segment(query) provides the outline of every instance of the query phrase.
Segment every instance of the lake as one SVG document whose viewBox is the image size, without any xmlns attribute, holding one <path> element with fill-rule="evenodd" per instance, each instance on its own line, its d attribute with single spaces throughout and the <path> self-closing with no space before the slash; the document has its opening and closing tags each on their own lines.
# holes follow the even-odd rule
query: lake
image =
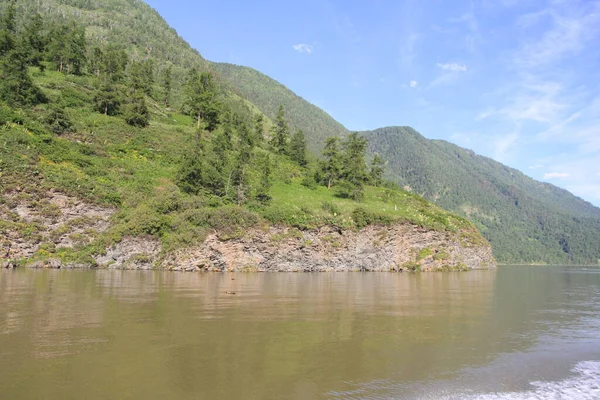
<svg viewBox="0 0 600 400">
<path fill-rule="evenodd" d="M 439 399 L 600 399 L 600 269 L 575 267 L 503 267 L 497 270 L 460 273 L 287 273 L 253 274 L 149 272 L 102 270 L 0 270 L 0 398 L 5 399 Z"/>
</svg>

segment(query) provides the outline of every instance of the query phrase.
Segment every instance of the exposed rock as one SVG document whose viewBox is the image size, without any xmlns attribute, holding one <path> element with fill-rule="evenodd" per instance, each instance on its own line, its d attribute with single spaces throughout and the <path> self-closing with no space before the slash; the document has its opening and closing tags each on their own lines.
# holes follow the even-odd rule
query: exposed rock
<svg viewBox="0 0 600 400">
<path fill-rule="evenodd" d="M 124 269 L 139 269 L 143 270 L 154 269 L 161 247 L 160 242 L 151 238 L 141 238 L 127 237 L 111 248 L 107 249 L 106 254 L 96 257 L 99 268 Z"/>
<path fill-rule="evenodd" d="M 341 234 L 335 228 L 325 227 L 317 231 L 305 231 L 284 227 L 272 227 L 267 231 L 256 229 L 248 230 L 243 238 L 221 241 L 217 234 L 210 235 L 201 246 L 175 252 L 164 259 L 159 266 L 172 270 L 239 271 L 356 271 L 453 270 L 491 268 L 496 266 L 489 243 L 470 243 L 468 237 L 460 233 L 429 231 L 410 224 L 397 224 L 392 226 L 369 226 L 360 231 L 345 231 Z M 420 259 L 421 252 L 426 254 Z"/>
<path fill-rule="evenodd" d="M 294 228 L 278 226 L 248 229 L 241 237 L 224 240 L 216 232 L 208 236 L 202 245 L 164 255 L 159 240 L 153 238 L 127 237 L 95 258 L 98 268 L 129 269 L 163 269 L 188 272 L 203 271 L 357 271 L 454 270 L 492 268 L 495 264 L 490 246 L 477 232 L 465 231 L 456 233 L 427 230 L 411 224 L 399 223 L 389 226 L 371 225 L 359 231 L 325 227 L 315 230 L 301 231 Z M 14 260 L 34 258 L 28 266 L 35 268 L 84 268 L 92 265 L 64 264 L 58 259 L 43 259 L 44 246 L 69 247 L 92 240 L 96 234 L 107 229 L 114 210 L 97 206 L 57 193 L 49 193 L 44 199 L 34 199 L 21 193 L 0 204 L 0 217 L 8 222 L 0 240 L 0 267 L 12 269 L 15 265 Z"/>
<path fill-rule="evenodd" d="M 41 198 L 23 193 L 5 194 L 3 200 L 0 204 L 0 219 L 7 222 L 0 232 L 4 237 L 0 237 L 0 257 L 11 260 L 31 258 L 46 245 L 56 249 L 73 247 L 77 244 L 83 244 L 91 242 L 97 234 L 107 229 L 109 225 L 109 219 L 115 211 L 110 208 L 97 206 L 57 192 L 50 192 Z M 54 268 L 58 268 L 55 262 Z"/>
</svg>

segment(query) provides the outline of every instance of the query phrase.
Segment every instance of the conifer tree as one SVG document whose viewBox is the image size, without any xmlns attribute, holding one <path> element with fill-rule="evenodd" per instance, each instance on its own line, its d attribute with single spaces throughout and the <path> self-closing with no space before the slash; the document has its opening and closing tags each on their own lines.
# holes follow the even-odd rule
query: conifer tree
<svg viewBox="0 0 600 400">
<path fill-rule="evenodd" d="M 0 58 L 6 55 L 12 50 L 14 50 L 16 38 L 15 37 L 16 33 L 15 10 L 15 2 L 14 0 L 9 3 L 6 13 L 2 19 L 2 25 L 0 33 Z"/>
<path fill-rule="evenodd" d="M 107 83 L 100 86 L 96 93 L 94 100 L 97 110 L 102 113 L 106 115 L 116 115 L 119 113 L 121 104 L 122 102 L 120 94 L 116 87 L 112 83 Z"/>
<path fill-rule="evenodd" d="M 376 153 L 371 163 L 369 174 L 371 183 L 375 186 L 381 186 L 382 182 L 383 175 L 385 171 L 385 161 L 379 156 L 380 155 Z"/>
<path fill-rule="evenodd" d="M 205 128 L 209 131 L 214 131 L 218 124 L 220 108 L 220 104 L 217 100 L 217 91 L 213 76 L 209 73 L 198 74 L 197 69 L 192 69 L 189 73 L 185 89 L 185 93 L 186 99 L 184 105 L 184 110 L 187 114 L 196 118 L 197 122 L 197 127 L 200 128 L 203 121 Z"/>
<path fill-rule="evenodd" d="M 289 128 L 288 124 L 285 118 L 285 111 L 283 105 L 280 105 L 274 122 L 274 126 L 272 130 L 272 138 L 271 142 L 275 150 L 279 154 L 288 154 Z"/>
<path fill-rule="evenodd" d="M 262 144 L 264 140 L 264 119 L 262 114 L 257 114 L 254 119 L 253 124 L 253 128 L 254 132 L 255 142 L 257 146 L 262 146 Z"/>
<path fill-rule="evenodd" d="M 165 69 L 163 79 L 163 90 L 164 106 L 168 108 L 172 89 L 172 65 L 170 65 Z"/>
<path fill-rule="evenodd" d="M 292 137 L 290 143 L 290 157 L 299 165 L 303 167 L 307 166 L 308 162 L 307 157 L 306 140 L 304 132 L 301 130 L 297 130 Z"/>
<path fill-rule="evenodd" d="M 343 197 L 347 197 L 359 201 L 364 197 L 364 186 L 368 179 L 368 177 L 365 160 L 365 155 L 368 143 L 365 139 L 355 132 L 353 132 L 345 139 L 344 144 L 343 164 L 342 175 L 343 181 L 338 190 L 338 194 Z"/>
<path fill-rule="evenodd" d="M 342 162 L 339 144 L 339 138 L 335 137 L 331 137 L 326 140 L 326 143 L 323 152 L 326 161 L 321 163 L 321 173 L 325 181 L 326 186 L 330 189 L 335 184 L 336 184 L 341 177 L 342 173 Z"/>
<path fill-rule="evenodd" d="M 259 155 L 257 163 L 260 175 L 260 179 L 259 184 L 256 191 L 256 199 L 263 203 L 267 203 L 272 198 L 269 194 L 270 189 L 272 185 L 271 177 L 272 173 L 272 164 L 271 159 L 269 153 L 264 152 Z"/>
<path fill-rule="evenodd" d="M 29 54 L 29 63 L 30 65 L 39 67 L 41 71 L 44 71 L 45 67 L 42 63 L 47 45 L 47 37 L 43 34 L 44 27 L 43 20 L 39 13 L 36 13 L 30 23 L 26 25 L 23 34 L 23 41 Z"/>
<path fill-rule="evenodd" d="M 130 125 L 140 127 L 145 127 L 149 125 L 149 113 L 143 93 L 139 91 L 133 91 L 128 97 L 127 102 L 123 108 L 123 116 L 126 122 Z"/>
</svg>

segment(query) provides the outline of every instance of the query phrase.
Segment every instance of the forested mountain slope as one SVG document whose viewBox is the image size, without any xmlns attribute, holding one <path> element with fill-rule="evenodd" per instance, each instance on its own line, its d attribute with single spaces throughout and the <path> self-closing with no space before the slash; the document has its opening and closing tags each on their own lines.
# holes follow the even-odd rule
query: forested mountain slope
<svg viewBox="0 0 600 400">
<path fill-rule="evenodd" d="M 468 150 L 444 141 L 427 139 L 409 127 L 389 127 L 363 133 L 369 142 L 369 148 L 372 153 L 378 153 L 388 162 L 387 173 L 389 178 L 446 209 L 454 211 L 473 220 L 491 243 L 499 262 L 512 263 L 573 263 L 596 264 L 600 256 L 600 209 L 562 189 L 550 184 L 539 182 L 514 169 Z"/>
<path fill-rule="evenodd" d="M 190 48 L 170 30 L 162 36 L 140 21 L 159 24 L 161 18 L 139 2 L 111 1 L 103 8 L 91 1 L 63 3 L 30 1 L 11 2 L 0 14 L 0 258 L 0 267 L 12 268 L 20 266 L 49 267 L 157 268 L 222 271 L 315 270 L 460 270 L 495 266 L 490 246 L 470 221 L 452 214 L 415 195 L 383 182 L 382 163 L 366 161 L 367 141 L 356 133 L 328 138 L 322 161 L 308 156 L 308 140 L 302 130 L 291 130 L 284 105 L 280 103 L 272 121 L 268 121 L 255 105 L 235 94 L 234 89 L 217 77 L 194 51 L 171 59 L 168 46 Z M 164 38 L 163 50 L 153 53 L 154 38 Z M 111 20 L 112 13 L 122 13 L 124 18 Z"/>
<path fill-rule="evenodd" d="M 286 109 L 291 130 L 304 129 L 311 150 L 320 151 L 326 137 L 346 135 L 348 130 L 320 109 L 296 95 L 284 86 L 263 74 L 250 68 L 220 63 L 213 63 L 203 59 L 198 51 L 192 48 L 164 20 L 160 15 L 143 1 L 132 0 L 46 0 L 42 2 L 34 0 L 19 0 L 17 4 L 19 22 L 28 21 L 36 12 L 44 15 L 47 19 L 63 21 L 73 19 L 86 27 L 86 36 L 89 43 L 102 46 L 108 44 L 124 47 L 134 60 L 152 59 L 159 77 L 168 66 L 172 66 L 173 92 L 178 94 L 184 83 L 186 70 L 193 67 L 201 71 L 213 72 L 223 79 L 218 79 L 222 91 L 229 94 L 226 103 L 240 115 L 245 115 L 247 119 L 252 114 L 248 109 L 259 110 L 269 119 L 274 118 L 280 104 Z M 178 101 L 179 97 L 175 94 L 172 106 L 179 107 Z M 2 0 L 0 12 L 5 9 L 9 1 Z"/>
<path fill-rule="evenodd" d="M 215 63 L 211 66 L 240 93 L 243 97 L 248 99 L 270 118 L 274 117 L 280 104 L 285 107 L 292 129 L 303 129 L 309 139 L 309 148 L 316 152 L 321 150 L 327 137 L 347 135 L 348 130 L 322 110 L 298 96 L 286 87 L 273 79 L 251 68 L 225 63 Z"/>
</svg>

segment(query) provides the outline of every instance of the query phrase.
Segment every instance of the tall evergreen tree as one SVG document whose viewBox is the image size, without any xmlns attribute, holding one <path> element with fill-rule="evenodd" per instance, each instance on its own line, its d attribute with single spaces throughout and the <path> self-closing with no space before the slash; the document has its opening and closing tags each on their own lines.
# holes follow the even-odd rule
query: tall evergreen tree
<svg viewBox="0 0 600 400">
<path fill-rule="evenodd" d="M 292 136 L 290 143 L 290 155 L 291 159 L 303 167 L 307 166 L 308 162 L 307 157 L 307 148 L 305 133 L 301 130 L 297 130 Z"/>
<path fill-rule="evenodd" d="M 171 64 L 165 69 L 163 77 L 163 89 L 164 107 L 168 107 L 170 103 L 169 104 L 172 88 L 172 66 Z"/>
<path fill-rule="evenodd" d="M 2 25 L 0 33 L 0 57 L 7 55 L 9 52 L 15 48 L 16 34 L 15 9 L 15 2 L 14 0 L 10 2 L 10 3 L 2 20 Z"/>
<path fill-rule="evenodd" d="M 3 25 L 0 34 L 0 97 L 11 106 L 21 106 L 39 103 L 44 101 L 45 99 L 41 91 L 33 82 L 28 72 L 29 57 L 27 47 L 23 41 L 16 38 L 15 7 L 15 3 L 13 0 L 9 6 L 3 19 Z"/>
<path fill-rule="evenodd" d="M 256 199 L 262 203 L 266 203 L 272 198 L 269 194 L 270 189 L 272 185 L 272 164 L 271 159 L 269 153 L 265 152 L 260 154 L 257 164 L 259 171 L 260 175 L 260 179 L 259 184 L 256 190 Z"/>
<path fill-rule="evenodd" d="M 130 125 L 140 127 L 145 127 L 149 125 L 149 113 L 144 96 L 143 92 L 139 91 L 132 91 L 128 97 L 127 101 L 123 109 L 123 116 L 126 122 Z"/>
<path fill-rule="evenodd" d="M 69 25 L 65 24 L 56 25 L 50 30 L 49 45 L 50 59 L 54 62 L 58 71 L 78 75 L 82 74 L 84 66 L 86 62 L 86 49 L 85 28 L 74 23 Z"/>
<path fill-rule="evenodd" d="M 326 140 L 326 143 L 323 152 L 326 161 L 321 163 L 321 173 L 324 178 L 326 186 L 330 188 L 340 180 L 342 173 L 342 157 L 340 152 L 339 139 L 338 137 L 331 137 Z"/>
<path fill-rule="evenodd" d="M 368 144 L 366 140 L 357 133 L 353 132 L 348 136 L 344 142 L 343 166 L 342 173 L 343 183 L 337 191 L 343 197 L 347 197 L 359 201 L 364 197 L 364 186 L 368 179 L 367 169 L 365 160 L 365 156 Z"/>
<path fill-rule="evenodd" d="M 264 119 L 262 114 L 257 114 L 254 119 L 253 123 L 253 127 L 256 144 L 258 146 L 262 146 L 262 144 L 264 140 Z"/>
<path fill-rule="evenodd" d="M 40 14 L 36 13 L 32 20 L 26 25 L 23 34 L 23 41 L 29 54 L 29 63 L 30 65 L 39 67 L 42 71 L 45 69 L 44 64 L 41 63 L 43 60 L 47 45 L 47 38 L 44 34 L 44 25 L 43 20 Z"/>
<path fill-rule="evenodd" d="M 282 154 L 288 154 L 289 128 L 288 124 L 285 117 L 285 111 L 283 105 L 280 105 L 275 119 L 274 124 L 272 131 L 272 138 L 271 142 L 277 153 Z"/>
<path fill-rule="evenodd" d="M 96 105 L 96 109 L 100 112 L 106 115 L 118 115 L 122 101 L 120 93 L 114 85 L 110 83 L 108 83 L 100 86 L 95 95 L 94 100 Z"/>
<path fill-rule="evenodd" d="M 206 129 L 211 132 L 215 130 L 219 122 L 220 104 L 217 99 L 217 89 L 212 74 L 204 72 L 199 75 L 197 69 L 192 69 L 189 73 L 185 89 L 185 95 L 184 110 L 187 114 L 196 118 L 197 122 L 197 127 L 200 128 L 203 121 Z"/>
<path fill-rule="evenodd" d="M 244 124 L 240 126 L 239 135 L 239 148 L 235 163 L 235 167 L 232 173 L 232 184 L 235 189 L 234 193 L 234 197 L 237 203 L 240 204 L 244 203 L 247 199 L 249 190 L 248 181 L 248 168 L 252 158 L 253 142 L 252 134 L 249 128 Z"/>
<path fill-rule="evenodd" d="M 378 155 L 380 154 L 376 154 L 371 162 L 369 174 L 371 183 L 375 186 L 381 186 L 383 179 L 383 175 L 385 171 L 385 161 Z"/>
</svg>

